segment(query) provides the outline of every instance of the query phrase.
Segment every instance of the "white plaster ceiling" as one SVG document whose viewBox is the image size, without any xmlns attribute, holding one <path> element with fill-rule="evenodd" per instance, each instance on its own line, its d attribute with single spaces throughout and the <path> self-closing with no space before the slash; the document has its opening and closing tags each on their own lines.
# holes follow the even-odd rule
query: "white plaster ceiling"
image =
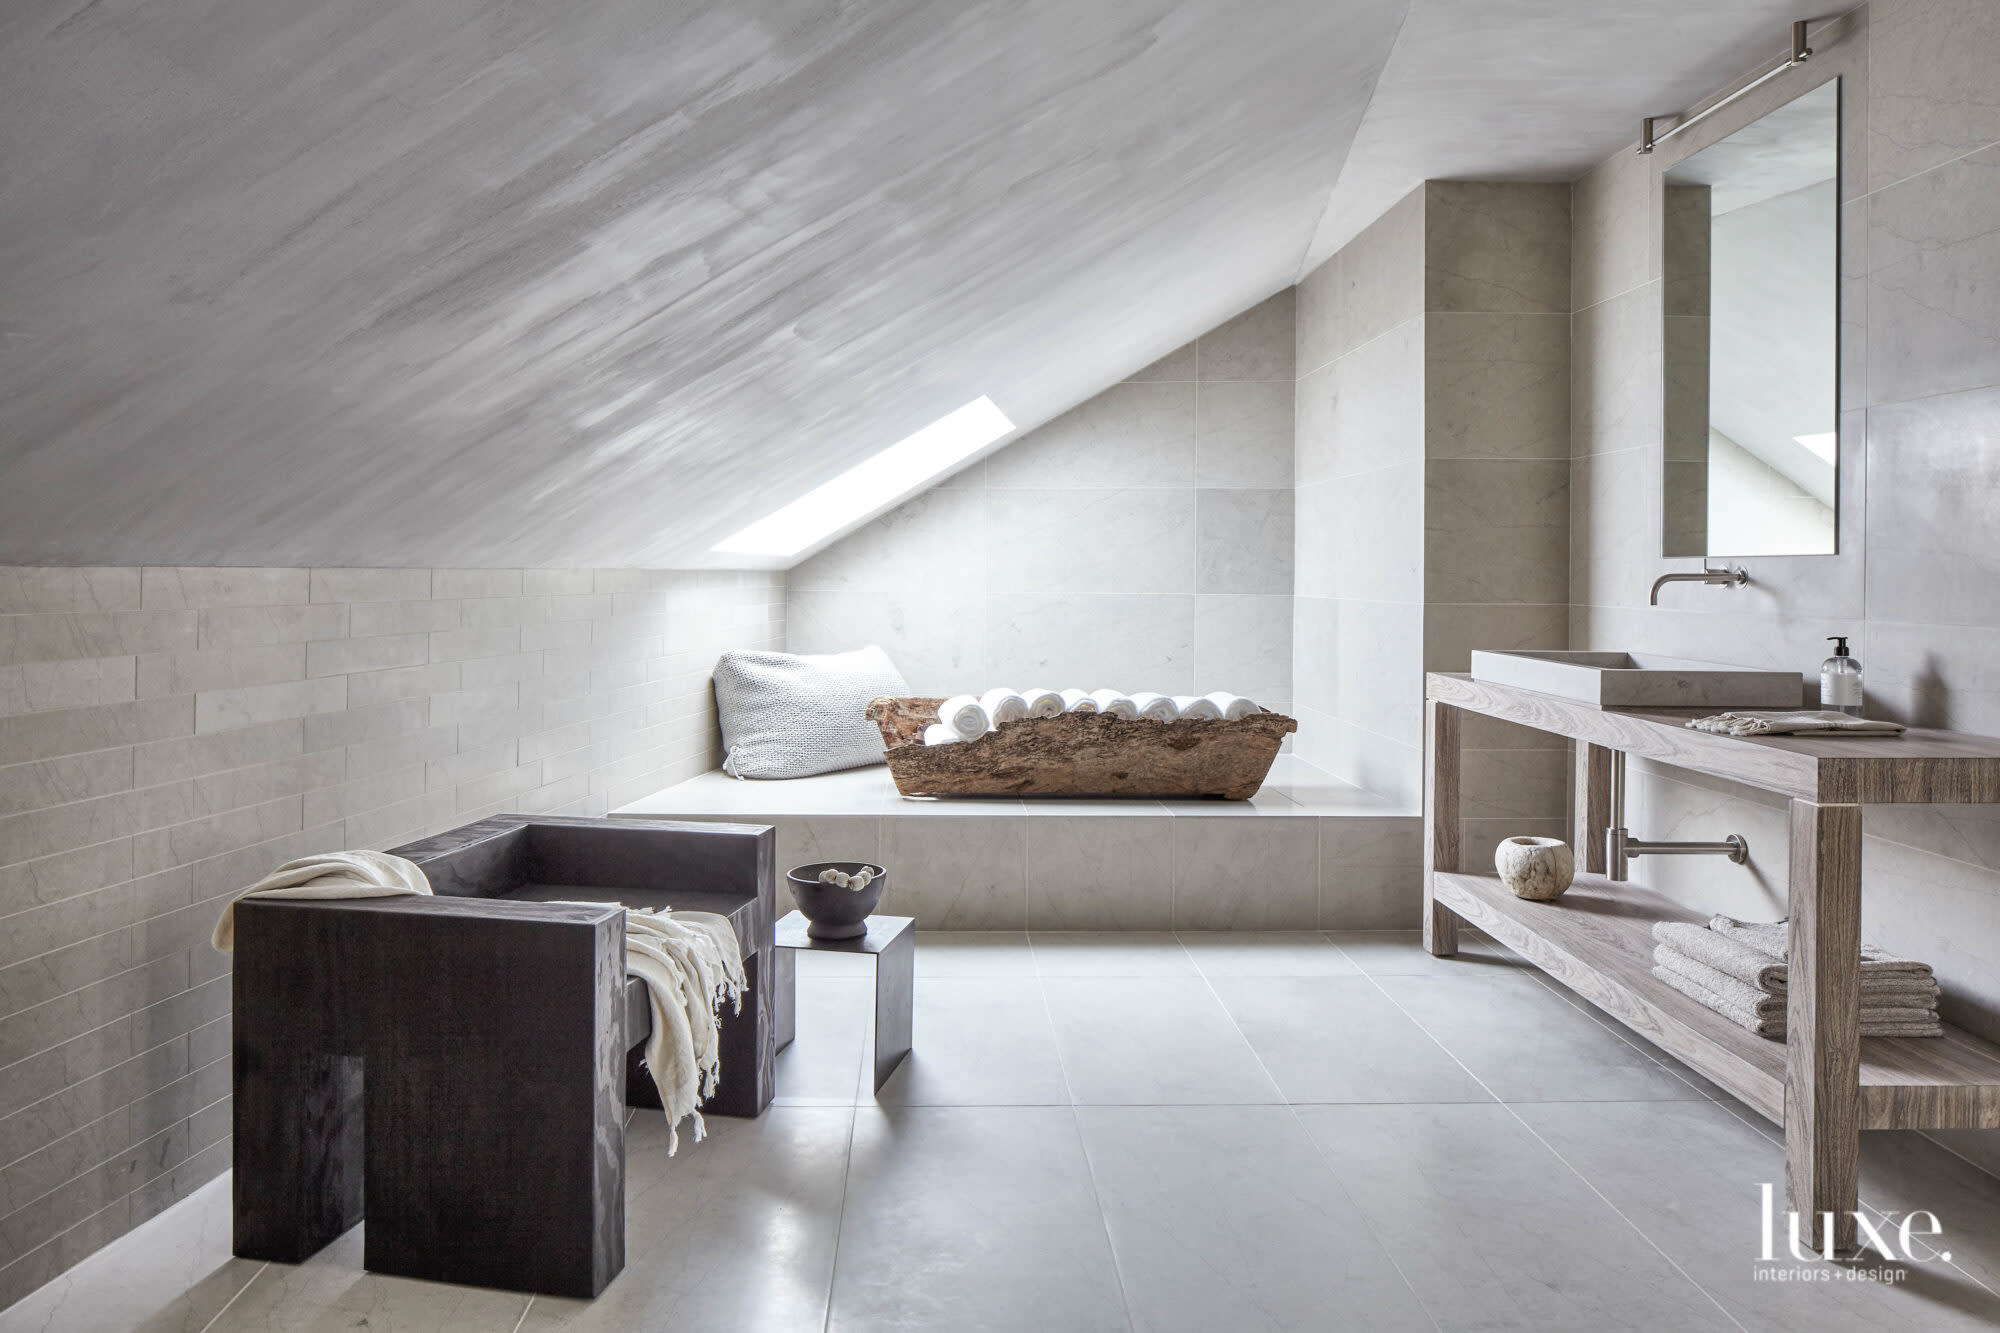
<svg viewBox="0 0 2000 1333">
<path fill-rule="evenodd" d="M 0 562 L 687 566 L 714 541 L 981 393 L 1029 429 L 1277 289 L 1426 176 L 1570 175 L 1631 138 L 1637 115 L 1679 106 L 1775 47 L 1796 0 L 1419 0 L 1405 26 L 1406 0 L 739 0 L 576 0 L 559 6 L 468 0 L 72 0 L 0 10 Z"/>
</svg>

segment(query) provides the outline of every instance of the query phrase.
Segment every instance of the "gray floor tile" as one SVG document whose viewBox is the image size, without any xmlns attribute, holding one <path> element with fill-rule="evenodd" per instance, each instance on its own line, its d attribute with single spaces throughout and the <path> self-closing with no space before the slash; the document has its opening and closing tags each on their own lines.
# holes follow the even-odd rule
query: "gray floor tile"
<svg viewBox="0 0 2000 1333">
<path fill-rule="evenodd" d="M 1725 1109 L 1711 1102 L 1522 1104 L 1513 1108 L 1549 1145 L 1748 1329 L 1802 1329 L 1878 1333 L 1884 1329 L 1926 1330 L 1990 1329 L 2000 1322 L 2000 1301 L 1957 1269 L 1941 1263 L 1908 1264 L 1898 1284 L 1843 1280 L 1759 1280 L 1759 1269 L 1842 1272 L 1819 1264 L 1759 1264 L 1760 1184 L 1771 1183 L 1779 1200 L 1783 1197 L 1783 1147 Z"/>
<path fill-rule="evenodd" d="M 1339 976 L 1361 975 L 1358 968 L 1323 932 L 1180 932 L 1179 939 L 1202 974 L 1208 977 Z"/>
<path fill-rule="evenodd" d="M 865 1086 L 862 1080 L 873 1024 L 873 982 L 867 978 L 800 977 L 797 984 L 797 1026 L 795 1040 L 775 1057 L 775 1105 L 853 1105 Z"/>
<path fill-rule="evenodd" d="M 913 1050 L 875 1097 L 884 1104 L 943 1105 L 1067 1105 L 1070 1099 L 1040 983 L 1036 978 L 953 976 L 916 979 Z"/>
<path fill-rule="evenodd" d="M 512 1330 L 529 1304 L 524 1294 L 390 1277 L 366 1272 L 362 1267 L 365 1221 L 299 1266 L 270 1263 L 208 1327 L 208 1333 L 316 1333 L 320 1330 L 363 1328 L 413 1333 L 489 1333 L 496 1329 Z"/>
<path fill-rule="evenodd" d="M 1493 1098 L 1465 1068 L 1365 976 L 1309 978 L 1220 978 L 1212 983 L 1225 1007 L 1289 1102 L 1489 1102 Z"/>
<path fill-rule="evenodd" d="M 1284 1100 L 1205 979 L 1166 977 L 1082 978 L 1045 978 L 1043 983 L 1069 1088 L 1077 1104 L 1270 1104 Z"/>
<path fill-rule="evenodd" d="M 124 1328 L 145 1333 L 197 1333 L 264 1268 L 264 1264 L 231 1256 L 231 1182 L 227 1175 L 207 1184 L 167 1212 L 153 1218 L 0 1313 L 0 1333 L 99 1333 Z"/>
<path fill-rule="evenodd" d="M 1376 1330 L 1430 1330 L 1432 1323 L 1365 1220 L 1340 1188 L 1291 1110 L 1283 1107 L 1095 1107 L 1077 1112 L 1135 1330 L 1256 1333 L 1341 1327 Z"/>
<path fill-rule="evenodd" d="M 657 1112 L 639 1112 L 628 1132 L 627 1267 L 595 1301 L 537 1298 L 521 1330 L 619 1333 L 639 1329 L 818 1329 L 825 1318 L 839 1225 L 854 1111 L 847 1107 L 773 1107 L 757 1120 L 710 1118 L 708 1138 L 697 1145 L 683 1132 L 680 1152 L 669 1157 L 664 1119 Z"/>
<path fill-rule="evenodd" d="M 1434 958 L 1423 947 L 1419 930 L 1352 931 L 1328 931 L 1328 936 L 1363 972 L 1372 975 L 1426 975 L 1487 968 L 1526 969 L 1530 966 L 1499 944 L 1473 930 L 1461 928 L 1459 953 L 1449 958 Z"/>
<path fill-rule="evenodd" d="M 1306 1107 L 1298 1112 L 1333 1171 L 1405 1273 L 1440 1330 L 1511 1328 L 1589 1333 L 1605 1329 L 1705 1330 L 1735 1327 L 1720 1308 L 1560 1160 L 1504 1105 Z"/>
<path fill-rule="evenodd" d="M 1115 1269 L 1072 1112 L 1065 1108 L 906 1107 L 859 1112 L 828 1327 L 843 1333 L 883 1333 L 887 1330 L 1060 1330 L 1077 1333 L 1127 1328 Z"/>
<path fill-rule="evenodd" d="M 1045 977 L 1099 977 L 1198 976 L 1194 963 L 1173 932 L 1032 932 L 1030 938 L 1039 973 Z"/>
<path fill-rule="evenodd" d="M 1032 977 L 1038 974 L 1027 934 L 1022 932 L 946 931 L 919 931 L 916 936 L 915 968 L 917 976 L 1005 976 Z"/>
<path fill-rule="evenodd" d="M 1864 1203 L 1898 1221 L 1917 1209 L 1933 1213 L 1943 1232 L 1928 1247 L 1950 1254 L 1952 1263 L 1989 1288 L 2000 1292 L 2000 1181 L 1916 1132 L 1902 1131 L 1863 1134 L 1860 1192 Z"/>
<path fill-rule="evenodd" d="M 1644 1100 L 1701 1099 L 1704 1094 L 1649 1058 L 1646 1054 L 1525 975 L 1491 971 L 1441 975 L 1380 977 L 1377 984 L 1503 1101 Z"/>
</svg>

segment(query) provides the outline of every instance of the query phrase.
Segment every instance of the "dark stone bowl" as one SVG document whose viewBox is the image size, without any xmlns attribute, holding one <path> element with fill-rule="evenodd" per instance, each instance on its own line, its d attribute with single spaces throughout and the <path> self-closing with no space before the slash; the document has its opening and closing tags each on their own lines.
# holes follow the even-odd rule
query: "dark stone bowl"
<svg viewBox="0 0 2000 1333">
<path fill-rule="evenodd" d="M 866 933 L 866 919 L 879 903 L 886 880 L 886 873 L 882 867 L 860 862 L 828 862 L 800 866 L 787 873 L 790 887 L 799 909 L 809 922 L 807 933 L 811 938 L 829 940 L 858 938 Z M 858 892 L 818 880 L 819 873 L 831 869 L 853 874 L 864 868 L 874 870 L 874 877 L 865 889 Z"/>
</svg>

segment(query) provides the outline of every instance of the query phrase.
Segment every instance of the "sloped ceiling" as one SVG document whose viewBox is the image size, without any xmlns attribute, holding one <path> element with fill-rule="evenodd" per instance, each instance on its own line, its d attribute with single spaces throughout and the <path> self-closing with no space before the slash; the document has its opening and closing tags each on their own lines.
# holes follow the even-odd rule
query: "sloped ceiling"
<svg viewBox="0 0 2000 1333">
<path fill-rule="evenodd" d="M 849 0 L 570 0 L 73 0 L 0 12 L 0 562 L 694 566 L 716 540 L 982 392 L 1028 429 L 1283 285 L 1425 175 L 1574 171 L 1630 137 L 1633 116 L 1681 104 L 1772 46 L 1788 0 L 1420 0 L 1401 42 L 1406 0 Z M 1465 124 L 1495 92 L 1524 114 L 1486 142 L 1467 141 Z M 1469 55 L 1453 27 L 1476 20 L 1488 44 Z"/>
</svg>

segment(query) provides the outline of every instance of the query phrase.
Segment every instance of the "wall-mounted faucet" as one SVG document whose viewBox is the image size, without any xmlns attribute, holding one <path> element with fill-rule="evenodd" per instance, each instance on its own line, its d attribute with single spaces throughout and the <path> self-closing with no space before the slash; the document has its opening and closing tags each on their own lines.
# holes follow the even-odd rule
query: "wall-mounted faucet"
<svg viewBox="0 0 2000 1333">
<path fill-rule="evenodd" d="M 1743 586 L 1750 581 L 1747 569 L 1739 566 L 1733 569 L 1727 567 L 1719 569 L 1705 566 L 1701 573 L 1667 573 L 1654 580 L 1649 596 L 1649 605 L 1658 606 L 1658 592 L 1664 584 L 1679 582 L 1692 582 L 1716 585 Z"/>
</svg>

